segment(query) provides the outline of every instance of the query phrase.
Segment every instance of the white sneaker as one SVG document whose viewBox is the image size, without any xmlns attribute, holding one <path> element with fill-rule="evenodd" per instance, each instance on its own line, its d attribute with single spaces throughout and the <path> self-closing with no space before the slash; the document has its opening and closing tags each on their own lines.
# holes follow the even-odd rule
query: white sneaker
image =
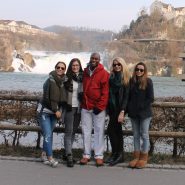
<svg viewBox="0 0 185 185">
<path fill-rule="evenodd" d="M 58 165 L 58 161 L 56 161 L 53 159 L 49 160 L 48 160 L 43 163 L 49 165 L 52 167 L 57 167 Z"/>
<path fill-rule="evenodd" d="M 47 158 L 44 162 L 43 160 L 43 164 L 48 165 L 50 164 L 49 160 Z"/>
<path fill-rule="evenodd" d="M 43 162 L 48 161 L 47 156 L 45 155 L 42 155 L 40 158 L 42 163 Z"/>
<path fill-rule="evenodd" d="M 45 165 L 49 165 L 49 161 L 46 155 L 42 155 L 41 158 L 41 163 L 42 161 Z"/>
</svg>

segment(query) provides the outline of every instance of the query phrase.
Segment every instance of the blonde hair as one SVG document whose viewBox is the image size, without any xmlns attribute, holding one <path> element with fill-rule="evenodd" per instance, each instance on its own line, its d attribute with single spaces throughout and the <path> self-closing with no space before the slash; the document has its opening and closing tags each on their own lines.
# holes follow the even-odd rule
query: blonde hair
<svg viewBox="0 0 185 185">
<path fill-rule="evenodd" d="M 121 70 L 122 72 L 122 82 L 124 85 L 128 85 L 129 83 L 130 77 L 130 73 L 128 69 L 127 65 L 124 59 L 120 57 L 115 57 L 117 58 L 114 58 L 112 62 L 110 71 L 112 75 L 114 73 L 113 66 L 114 61 L 116 61 L 121 64 L 122 68 Z"/>
</svg>

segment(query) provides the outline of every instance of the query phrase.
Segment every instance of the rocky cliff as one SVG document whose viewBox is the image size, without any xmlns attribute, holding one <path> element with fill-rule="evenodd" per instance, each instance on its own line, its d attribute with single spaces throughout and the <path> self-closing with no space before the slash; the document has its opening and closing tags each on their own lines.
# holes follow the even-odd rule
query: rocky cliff
<svg viewBox="0 0 185 185">
<path fill-rule="evenodd" d="M 116 35 L 116 41 L 109 44 L 109 51 L 114 51 L 114 56 L 122 56 L 129 63 L 135 63 L 141 61 L 146 62 L 149 68 L 150 75 L 161 75 L 165 76 L 166 75 L 170 76 L 170 74 L 173 75 L 179 74 L 182 70 L 182 61 L 179 57 L 179 53 L 183 53 L 185 48 L 185 26 L 179 27 L 175 24 L 174 19 L 168 19 L 159 11 L 155 9 L 151 14 L 147 14 L 147 12 L 142 12 L 139 17 L 135 20 L 131 21 L 130 26 L 126 27 Z M 183 24 L 185 25 L 185 18 Z"/>
<path fill-rule="evenodd" d="M 11 44 L 10 45 L 10 40 L 5 38 L 2 38 L 2 36 L 0 36 L 1 40 L 0 38 L 0 71 L 13 71 L 13 68 L 11 68 L 12 60 L 12 56 L 13 48 Z"/>
<path fill-rule="evenodd" d="M 25 54 L 24 51 L 29 49 L 38 50 L 55 50 L 78 51 L 83 48 L 83 46 L 80 42 L 80 41 L 74 38 L 70 39 L 70 44 L 68 41 L 69 39 L 67 39 L 62 35 L 61 35 L 54 33 L 45 31 L 36 26 L 30 25 L 22 21 L 4 20 L 0 20 L 0 71 L 12 71 L 14 70 L 11 66 L 13 58 L 12 54 L 15 50 L 19 55 L 18 55 L 24 62 L 24 63 L 33 68 L 34 62 L 32 57 L 29 53 Z"/>
</svg>

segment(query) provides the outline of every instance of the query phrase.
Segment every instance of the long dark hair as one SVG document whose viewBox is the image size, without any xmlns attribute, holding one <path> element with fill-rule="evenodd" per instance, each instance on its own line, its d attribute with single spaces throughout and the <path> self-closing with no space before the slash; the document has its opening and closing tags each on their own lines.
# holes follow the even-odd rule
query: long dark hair
<svg viewBox="0 0 185 185">
<path fill-rule="evenodd" d="M 64 83 L 65 88 L 70 92 L 74 91 L 73 90 L 73 87 L 71 83 L 73 79 L 74 80 L 78 82 L 82 82 L 82 76 L 83 72 L 80 60 L 78 58 L 74 58 L 70 61 L 66 74 L 68 79 L 67 82 Z M 74 62 L 75 62 L 77 61 L 80 67 L 79 73 L 78 76 L 72 71 L 72 66 Z"/>
<path fill-rule="evenodd" d="M 70 62 L 68 66 L 68 68 L 66 74 L 68 77 L 72 77 L 73 73 L 72 68 L 72 66 L 74 62 L 78 62 L 78 63 L 80 67 L 79 73 L 82 73 L 83 71 L 81 63 L 79 59 L 77 58 L 73 58 Z"/>
<path fill-rule="evenodd" d="M 147 86 L 147 82 L 148 74 L 146 65 L 142 62 L 138 62 L 140 63 L 137 63 L 134 69 L 132 77 L 132 80 L 136 83 L 137 80 L 139 80 L 139 84 L 140 82 L 139 88 L 143 90 L 145 90 Z M 142 65 L 144 68 L 144 74 L 140 77 L 139 78 L 139 79 L 137 77 L 136 72 L 136 68 L 139 66 L 137 65 Z"/>
</svg>

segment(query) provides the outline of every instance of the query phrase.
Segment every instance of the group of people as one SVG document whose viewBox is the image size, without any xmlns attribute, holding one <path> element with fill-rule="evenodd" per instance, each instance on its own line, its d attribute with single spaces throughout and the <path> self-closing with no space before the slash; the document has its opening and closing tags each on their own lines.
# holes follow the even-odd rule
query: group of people
<svg viewBox="0 0 185 185">
<path fill-rule="evenodd" d="M 134 158 L 129 164 L 129 167 L 136 168 L 144 168 L 147 163 L 149 147 L 149 128 L 152 116 L 151 105 L 154 99 L 154 96 L 152 80 L 147 75 L 147 68 L 145 64 L 141 62 L 136 65 L 131 77 L 127 66 L 123 58 L 118 57 L 113 60 L 111 65 L 110 74 L 104 69 L 104 67 L 100 62 L 100 53 L 92 53 L 87 67 L 83 70 L 79 58 L 73 58 L 70 62 L 66 72 L 66 64 L 60 60 L 55 66 L 55 70 L 49 73 L 49 77 L 43 85 L 43 97 L 37 109 L 38 113 L 39 121 L 42 130 L 43 138 L 43 150 L 41 157 L 43 163 L 55 167 L 59 164 L 53 157 L 52 149 L 53 131 L 58 119 L 63 119 L 65 126 L 64 146 L 65 150 L 63 157 L 66 161 L 68 167 L 73 167 L 74 163 L 72 147 L 76 131 L 81 122 L 83 145 L 83 155 L 80 164 L 85 165 L 91 160 L 92 148 L 93 148 L 95 162 L 97 166 L 102 166 L 104 162 L 112 166 L 123 161 L 123 142 L 122 125 L 125 120 L 125 116 L 128 112 L 132 124 L 134 140 L 134 150 L 133 154 Z M 107 113 L 110 117 L 107 130 L 112 150 L 111 155 L 104 161 L 104 142 L 105 120 Z M 92 146 L 92 129 L 94 129 L 93 147 Z"/>
</svg>

